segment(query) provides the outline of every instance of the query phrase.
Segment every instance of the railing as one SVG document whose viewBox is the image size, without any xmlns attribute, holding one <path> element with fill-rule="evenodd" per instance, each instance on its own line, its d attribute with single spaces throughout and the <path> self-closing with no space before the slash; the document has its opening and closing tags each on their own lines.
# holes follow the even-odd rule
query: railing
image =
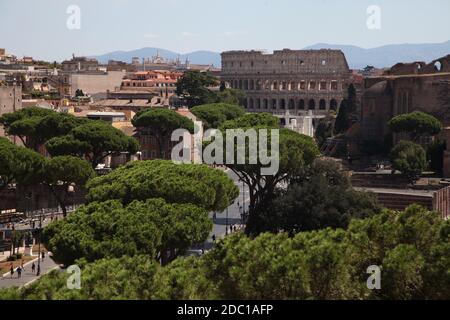
<svg viewBox="0 0 450 320">
<path fill-rule="evenodd" d="M 38 216 L 43 216 L 55 214 L 57 215 L 63 213 L 62 209 L 59 205 L 58 207 L 52 208 L 45 208 L 37 210 L 29 211 L 25 211 L 25 217 L 30 218 Z M 67 213 L 70 213 L 75 211 L 83 205 L 79 204 L 78 205 L 74 205 L 68 206 L 66 208 Z"/>
</svg>

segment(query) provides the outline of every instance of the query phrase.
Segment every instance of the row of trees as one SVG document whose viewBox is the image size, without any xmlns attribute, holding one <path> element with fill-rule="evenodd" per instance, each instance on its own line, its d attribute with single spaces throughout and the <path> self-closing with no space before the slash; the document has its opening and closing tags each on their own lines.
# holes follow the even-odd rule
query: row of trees
<svg viewBox="0 0 450 320">
<path fill-rule="evenodd" d="M 119 130 L 113 127 L 108 123 L 101 121 L 97 121 L 80 118 L 70 115 L 36 107 L 31 107 L 0 116 L 0 122 L 8 135 L 19 137 L 25 147 L 35 151 L 40 151 L 42 147 L 52 156 L 58 156 L 67 155 L 79 157 L 89 161 L 94 169 L 108 156 L 125 152 L 132 154 L 136 153 L 139 148 L 137 141 L 132 137 L 128 137 Z"/>
<path fill-rule="evenodd" d="M 161 266 L 149 255 L 124 256 L 120 258 L 100 259 L 92 263 L 81 260 L 77 261 L 82 269 L 80 290 L 69 290 L 66 285 L 69 274 L 61 272 L 54 272 L 22 290 L 10 289 L 0 291 L 0 299 L 358 299 L 450 299 L 450 278 L 447 273 L 450 266 L 450 222 L 442 220 L 438 214 L 417 206 L 413 206 L 402 212 L 384 210 L 381 214 L 362 220 L 353 220 L 347 229 L 328 229 L 299 233 L 291 237 L 285 233 L 275 234 L 265 233 L 253 239 L 241 234 L 228 237 L 203 257 L 179 258 L 166 266 Z M 381 269 L 381 290 L 369 290 L 367 284 L 369 276 L 368 267 L 376 265 Z"/>
<path fill-rule="evenodd" d="M 216 78 L 208 73 L 197 71 L 187 71 L 178 81 L 176 85 L 177 89 L 176 91 L 177 95 L 181 97 L 185 103 L 190 108 L 205 104 L 222 103 L 236 105 L 241 105 L 245 95 L 241 90 L 227 88 Z"/>
<path fill-rule="evenodd" d="M 391 131 L 397 134 L 401 134 L 405 135 L 410 139 L 407 141 L 401 141 L 393 147 L 390 155 L 393 169 L 400 171 L 405 178 L 412 184 L 416 182 L 420 177 L 423 171 L 428 168 L 427 153 L 423 147 L 419 143 L 421 138 L 426 137 L 433 137 L 439 134 L 442 129 L 442 123 L 432 115 L 419 111 L 403 114 L 397 116 L 390 120 L 388 124 Z M 431 152 L 430 161 L 433 160 L 432 165 L 437 171 L 440 171 L 439 165 L 436 165 L 436 158 L 440 158 L 442 164 L 443 148 L 440 146 L 440 155 L 435 152 Z M 438 147 L 436 140 L 429 148 Z"/>
</svg>

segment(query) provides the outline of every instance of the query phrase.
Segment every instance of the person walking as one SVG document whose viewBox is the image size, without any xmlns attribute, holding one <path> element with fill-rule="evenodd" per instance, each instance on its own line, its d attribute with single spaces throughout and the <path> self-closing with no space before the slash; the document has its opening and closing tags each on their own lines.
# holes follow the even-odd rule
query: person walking
<svg viewBox="0 0 450 320">
<path fill-rule="evenodd" d="M 18 279 L 21 278 L 22 270 L 23 269 L 19 266 L 17 269 Z"/>
<path fill-rule="evenodd" d="M 37 275 L 40 275 L 40 265 L 38 265 L 37 270 Z"/>
<path fill-rule="evenodd" d="M 32 274 L 36 273 L 35 272 L 36 266 L 34 262 L 33 262 L 31 267 L 32 271 Z"/>
<path fill-rule="evenodd" d="M 10 266 L 10 274 L 12 280 L 14 274 L 14 270 L 13 263 L 11 263 Z"/>
<path fill-rule="evenodd" d="M 46 252 L 42 251 L 41 256 L 42 256 L 42 260 L 46 259 L 45 258 L 45 253 Z"/>
<path fill-rule="evenodd" d="M 212 236 L 213 243 L 217 242 L 216 241 L 216 236 L 214 233 Z"/>
</svg>

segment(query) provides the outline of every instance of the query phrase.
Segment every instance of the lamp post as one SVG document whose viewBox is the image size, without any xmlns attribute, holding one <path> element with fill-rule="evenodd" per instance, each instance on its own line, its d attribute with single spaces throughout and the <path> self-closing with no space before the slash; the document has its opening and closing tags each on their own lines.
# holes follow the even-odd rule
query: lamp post
<svg viewBox="0 0 450 320">
<path fill-rule="evenodd" d="M 228 235 L 228 223 L 229 225 L 228 220 L 229 222 L 228 217 L 229 212 L 228 211 L 228 206 L 226 209 L 226 235 Z"/>
<path fill-rule="evenodd" d="M 37 271 L 36 275 L 38 276 L 40 275 L 41 267 L 40 269 L 41 255 L 41 243 L 42 225 L 42 214 L 40 214 L 39 221 L 39 235 L 38 252 L 38 264 Z"/>
</svg>

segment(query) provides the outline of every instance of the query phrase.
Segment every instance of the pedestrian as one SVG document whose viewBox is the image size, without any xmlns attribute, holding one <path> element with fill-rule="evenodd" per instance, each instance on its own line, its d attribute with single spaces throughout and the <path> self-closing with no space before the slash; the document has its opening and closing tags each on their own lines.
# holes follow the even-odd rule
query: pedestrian
<svg viewBox="0 0 450 320">
<path fill-rule="evenodd" d="M 33 262 L 31 267 L 32 271 L 32 274 L 36 273 L 35 272 L 36 266 L 34 262 Z"/>
<path fill-rule="evenodd" d="M 215 211 L 213 214 L 213 220 L 214 222 L 217 218 L 217 215 Z"/>
<path fill-rule="evenodd" d="M 233 233 L 233 225 L 230 225 L 230 233 Z"/>
<path fill-rule="evenodd" d="M 22 270 L 20 266 L 17 268 L 18 278 L 21 278 Z"/>
<path fill-rule="evenodd" d="M 11 263 L 10 267 L 10 271 L 11 279 L 13 278 L 14 270 L 13 264 Z"/>
<path fill-rule="evenodd" d="M 234 232 L 238 231 L 237 230 L 237 229 L 236 225 L 233 226 Z"/>
<path fill-rule="evenodd" d="M 24 272 L 25 271 L 24 262 L 23 258 L 21 261 L 21 268 Z"/>
<path fill-rule="evenodd" d="M 45 256 L 45 252 L 43 251 L 42 250 L 41 257 L 42 255 L 42 260 L 44 260 Z"/>
<path fill-rule="evenodd" d="M 212 238 L 213 242 L 217 241 L 216 240 L 216 235 L 214 234 L 213 233 Z"/>
<path fill-rule="evenodd" d="M 41 272 L 40 266 L 38 263 L 37 271 L 37 275 L 40 275 L 40 270 Z"/>
</svg>

